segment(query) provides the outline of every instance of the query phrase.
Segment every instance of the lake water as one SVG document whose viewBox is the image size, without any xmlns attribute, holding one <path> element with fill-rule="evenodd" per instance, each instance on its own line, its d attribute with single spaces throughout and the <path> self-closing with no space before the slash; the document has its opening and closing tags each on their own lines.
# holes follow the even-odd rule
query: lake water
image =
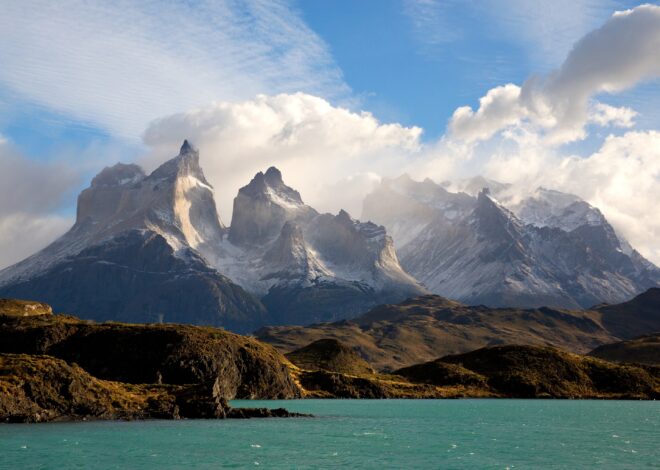
<svg viewBox="0 0 660 470">
<path fill-rule="evenodd" d="M 116 468 L 121 469 L 310 468 L 441 468 L 445 469 L 568 468 L 660 468 L 660 403 L 623 401 L 483 400 L 294 400 L 290 401 L 234 401 L 235 406 L 285 407 L 289 410 L 315 414 L 316 418 L 207 421 L 203 420 L 177 421 L 60 423 L 28 425 L 0 425 L 0 467 L 10 469 Z"/>
</svg>

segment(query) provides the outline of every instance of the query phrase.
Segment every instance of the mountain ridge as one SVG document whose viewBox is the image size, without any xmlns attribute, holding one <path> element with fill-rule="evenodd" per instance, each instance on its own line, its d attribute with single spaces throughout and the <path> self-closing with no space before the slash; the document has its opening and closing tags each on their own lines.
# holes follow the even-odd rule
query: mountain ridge
<svg viewBox="0 0 660 470">
<path fill-rule="evenodd" d="M 342 210 L 337 215 L 321 214 L 303 202 L 299 192 L 285 184 L 281 173 L 275 166 L 257 174 L 237 193 L 230 227 L 222 225 L 211 188 L 200 165 L 199 152 L 186 139 L 178 154 L 147 175 L 138 165 L 120 163 L 103 169 L 78 196 L 77 218 L 72 228 L 55 242 L 27 259 L 0 271 L 0 295 L 44 298 L 57 309 L 97 320 L 116 320 L 145 322 L 170 321 L 209 324 L 246 332 L 266 324 L 301 323 L 338 319 L 357 314 L 377 304 L 425 292 L 418 282 L 402 270 L 384 227 L 358 221 Z"/>
<path fill-rule="evenodd" d="M 393 234 L 402 266 L 433 293 L 471 304 L 485 304 L 491 306 L 585 308 L 602 301 L 612 303 L 621 302 L 651 287 L 660 285 L 660 270 L 634 250 L 627 241 L 618 235 L 599 210 L 576 196 L 542 188 L 519 200 L 512 196 L 512 187 L 479 177 L 457 185 L 439 185 L 428 179 L 420 182 L 405 176 L 385 181 L 364 199 L 362 216 L 383 225 Z M 485 185 L 477 191 L 477 183 Z"/>
</svg>

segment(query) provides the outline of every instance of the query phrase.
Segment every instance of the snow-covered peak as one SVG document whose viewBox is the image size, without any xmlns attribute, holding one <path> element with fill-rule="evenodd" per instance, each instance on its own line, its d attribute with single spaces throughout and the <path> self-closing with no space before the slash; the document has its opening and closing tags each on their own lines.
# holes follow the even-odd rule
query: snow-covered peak
<svg viewBox="0 0 660 470">
<path fill-rule="evenodd" d="M 239 195 L 243 195 L 255 199 L 267 199 L 272 203 L 287 208 L 294 208 L 305 205 L 298 191 L 286 185 L 283 180 L 281 172 L 275 167 L 270 167 L 265 173 L 259 172 L 254 176 L 250 183 L 239 190 Z"/>
<path fill-rule="evenodd" d="M 575 195 L 541 187 L 536 190 L 531 196 L 523 199 L 511 209 L 526 223 L 539 227 L 547 227 L 559 228 L 568 232 L 585 225 L 591 226 L 604 225 L 608 224 L 601 211 Z"/>
</svg>

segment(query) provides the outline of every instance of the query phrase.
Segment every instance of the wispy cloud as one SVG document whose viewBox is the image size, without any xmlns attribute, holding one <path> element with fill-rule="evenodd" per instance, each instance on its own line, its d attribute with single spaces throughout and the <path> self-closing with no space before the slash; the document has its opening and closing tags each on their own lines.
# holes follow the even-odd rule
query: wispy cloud
<svg viewBox="0 0 660 470">
<path fill-rule="evenodd" d="M 557 66 L 570 50 L 576 41 L 607 18 L 621 3 L 616 0 L 555 0 L 550 2 L 541 0 L 492 0 L 470 1 L 448 0 L 404 0 L 403 10 L 410 22 L 414 36 L 423 52 L 433 56 L 441 55 L 448 44 L 474 36 L 476 29 L 482 34 L 498 40 L 504 39 L 527 53 L 527 58 L 534 67 L 542 70 Z"/>
<path fill-rule="evenodd" d="M 452 20 L 456 9 L 461 7 L 461 2 L 454 0 L 448 0 L 444 1 L 436 0 L 404 0 L 403 5 L 403 9 L 404 13 L 408 18 L 411 24 L 413 34 L 418 43 L 422 47 L 428 52 L 432 52 L 434 48 L 456 41 L 464 36 L 464 31 L 459 27 Z"/>
<path fill-rule="evenodd" d="M 52 109 L 75 120 L 85 122 L 122 137 L 137 138 L 152 119 L 217 100 L 250 98 L 259 93 L 305 91 L 329 98 L 344 98 L 349 91 L 324 42 L 308 28 L 295 9 L 284 0 L 172 2 L 150 1 L 137 2 L 122 0 L 114 2 L 16 0 L 3 3 L 0 18 L 0 83 L 13 92 L 17 98 Z"/>
</svg>

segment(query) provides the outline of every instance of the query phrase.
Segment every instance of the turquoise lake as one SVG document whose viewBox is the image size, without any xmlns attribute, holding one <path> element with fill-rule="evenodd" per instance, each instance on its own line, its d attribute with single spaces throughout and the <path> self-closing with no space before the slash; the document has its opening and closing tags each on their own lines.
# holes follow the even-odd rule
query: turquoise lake
<svg viewBox="0 0 660 470">
<path fill-rule="evenodd" d="M 4 469 L 66 469 L 80 468 L 103 469 L 328 468 L 438 468 L 442 469 L 573 468 L 660 468 L 660 403 L 625 401 L 495 400 L 467 400 L 335 400 L 233 401 L 234 406 L 285 407 L 289 410 L 315 414 L 314 418 L 209 421 L 203 420 L 127 422 L 100 422 L 0 425 L 0 467 Z"/>
</svg>

